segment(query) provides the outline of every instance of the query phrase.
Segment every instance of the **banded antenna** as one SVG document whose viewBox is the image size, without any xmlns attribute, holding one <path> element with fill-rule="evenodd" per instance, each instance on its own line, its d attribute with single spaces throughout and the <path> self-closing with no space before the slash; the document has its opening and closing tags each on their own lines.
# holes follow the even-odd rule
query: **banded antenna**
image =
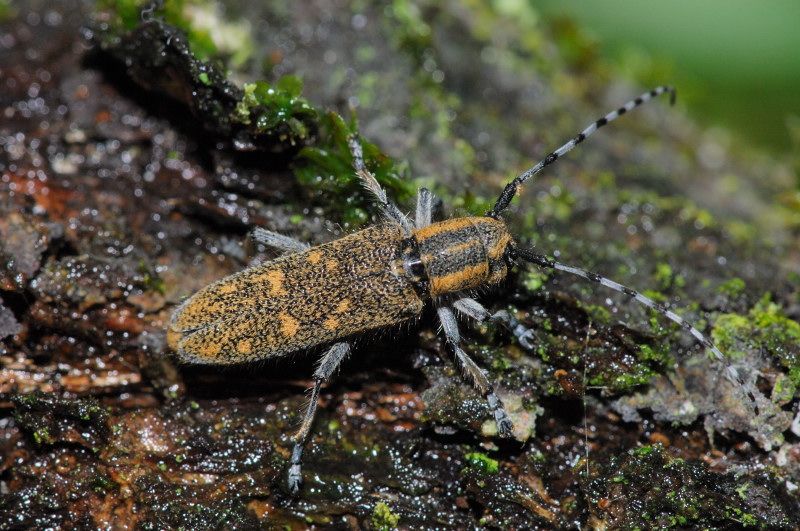
<svg viewBox="0 0 800 531">
<path fill-rule="evenodd" d="M 718 347 L 693 325 L 675 313 L 666 306 L 628 287 L 589 271 L 560 263 L 530 250 L 517 248 L 515 252 L 517 256 L 525 261 L 547 268 L 565 272 L 602 285 L 633 298 L 638 302 L 648 307 L 677 324 L 687 331 L 700 343 L 711 351 L 719 362 L 724 366 L 729 377 L 741 386 L 751 401 L 755 415 L 758 416 L 759 410 L 754 393 L 750 386 L 744 382 L 738 371 L 723 354 Z"/>
<path fill-rule="evenodd" d="M 632 298 L 677 324 L 690 333 L 697 341 L 710 350 L 718 361 L 723 364 L 729 377 L 741 386 L 751 401 L 756 417 L 760 411 L 753 391 L 744 381 L 737 370 L 715 345 L 693 325 L 660 303 L 630 288 L 592 272 L 560 263 L 530 250 L 516 248 L 513 253 L 519 258 L 542 267 L 562 271 L 605 286 Z M 551 153 L 527 171 L 519 175 L 506 186 L 498 198 L 494 206 L 487 216 L 497 219 L 502 212 L 507 209 L 522 184 L 575 147 L 600 128 L 608 124 L 623 114 L 666 92 L 670 95 L 670 104 L 674 106 L 676 91 L 672 86 L 659 86 L 630 101 L 618 109 L 607 114 L 587 127 L 572 139 Z"/>
<path fill-rule="evenodd" d="M 606 125 L 622 115 L 663 93 L 670 93 L 670 104 L 674 105 L 676 94 L 675 88 L 669 86 L 660 86 L 630 101 L 618 109 L 607 114 L 590 125 L 568 142 L 549 154 L 534 166 L 511 181 L 504 189 L 497 200 L 492 210 L 488 212 L 487 216 L 497 219 L 502 212 L 507 208 L 518 190 L 520 185 L 538 173 L 545 167 L 553 163 L 583 141 L 600 128 Z"/>
</svg>

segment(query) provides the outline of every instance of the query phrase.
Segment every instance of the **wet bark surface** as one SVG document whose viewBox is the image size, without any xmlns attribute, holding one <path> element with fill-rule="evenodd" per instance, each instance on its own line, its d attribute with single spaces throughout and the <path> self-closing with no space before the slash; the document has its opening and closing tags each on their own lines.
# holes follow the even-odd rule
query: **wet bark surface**
<svg viewBox="0 0 800 531">
<path fill-rule="evenodd" d="M 12 4 L 0 31 L 0 261 L 0 528 L 460 529 L 467 528 L 795 528 L 799 527 L 800 429 L 792 425 L 798 402 L 798 240 L 789 166 L 698 129 L 680 110 L 655 102 L 605 129 L 520 194 L 506 218 L 520 244 L 618 280 L 672 305 L 721 346 L 755 394 L 756 404 L 689 335 L 631 300 L 575 278 L 522 266 L 501 287 L 478 297 L 491 310 L 508 309 L 536 335 L 536 349 L 527 351 L 504 329 L 462 322 L 465 349 L 489 374 L 516 427 L 512 439 L 499 439 L 483 398 L 467 385 L 446 355 L 432 309 L 412 323 L 355 342 L 353 355 L 325 388 L 304 461 L 304 487 L 296 497 L 287 490 L 286 467 L 320 350 L 234 368 L 180 365 L 165 345 L 170 313 L 188 294 L 251 263 L 244 243 L 256 225 L 317 244 L 357 229 L 336 215 L 375 211 L 360 194 L 348 198 L 295 179 L 309 164 L 300 150 L 322 145 L 326 107 L 346 116 L 355 107 L 361 136 L 411 168 L 403 177 L 442 195 L 441 217 L 483 213 L 508 180 L 599 116 L 644 90 L 613 79 L 567 23 L 522 30 L 518 20 L 473 7 L 394 4 L 391 10 L 315 1 L 275 10 L 241 3 L 228 9 L 231 16 L 248 14 L 257 45 L 255 66 L 230 78 L 298 76 L 311 106 L 304 124 L 269 132 L 228 119 L 243 91 L 224 73 L 193 57 L 184 33 L 164 23 L 108 36 L 90 3 Z M 160 63 L 172 75 L 152 75 Z M 162 52 L 175 61 L 154 61 Z"/>
</svg>

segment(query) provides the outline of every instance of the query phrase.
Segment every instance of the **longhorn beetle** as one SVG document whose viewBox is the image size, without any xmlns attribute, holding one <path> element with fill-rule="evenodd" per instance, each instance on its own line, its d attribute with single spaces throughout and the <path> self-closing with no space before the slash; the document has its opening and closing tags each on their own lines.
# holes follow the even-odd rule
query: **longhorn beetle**
<svg viewBox="0 0 800 531">
<path fill-rule="evenodd" d="M 493 314 L 464 292 L 499 283 L 518 260 L 569 273 L 628 295 L 683 327 L 716 356 L 755 404 L 755 396 L 723 354 L 699 330 L 661 304 L 625 286 L 591 272 L 563 264 L 517 246 L 501 217 L 522 184 L 603 126 L 654 97 L 668 92 L 674 104 L 675 90 L 667 85 L 653 89 L 601 118 L 504 187 L 492 209 L 484 217 L 465 217 L 432 223 L 432 194 L 423 188 L 418 194 L 414 220 L 409 219 L 392 203 L 364 163 L 360 141 L 355 134 L 347 138 L 357 176 L 378 203 L 385 218 L 384 222 L 316 247 L 258 228 L 253 235 L 258 242 L 284 252 L 283 256 L 226 277 L 200 290 L 180 305 L 172 315 L 167 336 L 168 344 L 184 362 L 223 365 L 280 357 L 321 346 L 328 347 L 315 371 L 310 401 L 295 439 L 288 472 L 289 489 L 298 493 L 302 481 L 301 456 L 312 425 L 322 384 L 329 380 L 350 351 L 351 340 L 359 335 L 419 317 L 427 300 L 434 300 L 448 351 L 460 362 L 465 376 L 487 400 L 500 436 L 510 436 L 513 426 L 485 373 L 462 349 L 454 310 L 479 322 L 496 321 L 510 327 L 523 346 L 530 348 L 531 334 L 503 310 Z"/>
</svg>

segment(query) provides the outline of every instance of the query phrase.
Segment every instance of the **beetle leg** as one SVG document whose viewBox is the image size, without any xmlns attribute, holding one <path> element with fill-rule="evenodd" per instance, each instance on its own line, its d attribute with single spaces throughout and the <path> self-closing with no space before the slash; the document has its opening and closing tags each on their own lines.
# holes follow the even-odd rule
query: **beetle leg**
<svg viewBox="0 0 800 531">
<path fill-rule="evenodd" d="M 478 367 L 475 363 L 459 346 L 460 336 L 455 316 L 449 307 L 438 307 L 438 314 L 446 340 L 447 347 L 454 354 L 464 371 L 464 376 L 468 376 L 468 378 L 476 389 L 483 394 L 487 401 L 496 421 L 498 432 L 501 436 L 509 436 L 513 429 L 513 424 L 507 415 L 501 402 L 494 392 L 492 386 L 483 370 Z"/>
<path fill-rule="evenodd" d="M 534 350 L 534 333 L 516 320 L 507 310 L 501 310 L 492 314 L 476 300 L 469 298 L 463 298 L 453 303 L 453 307 L 460 312 L 480 322 L 491 321 L 500 323 L 511 331 L 525 349 Z"/>
<path fill-rule="evenodd" d="M 417 196 L 417 200 L 415 212 L 415 229 L 419 230 L 432 224 L 433 195 L 427 188 L 419 188 Z"/>
<path fill-rule="evenodd" d="M 294 495 L 299 491 L 302 480 L 301 465 L 303 448 L 308 438 L 315 414 L 322 384 L 327 382 L 350 351 L 350 345 L 346 342 L 341 342 L 333 345 L 322 358 L 314 374 L 314 385 L 312 389 L 310 401 L 301 426 L 294 437 L 295 443 L 290 460 L 290 465 L 288 475 L 288 483 L 291 491 Z"/>
<path fill-rule="evenodd" d="M 366 189 L 373 195 L 382 206 L 382 210 L 387 217 L 399 224 L 402 227 L 404 236 L 409 236 L 411 232 L 409 221 L 403 213 L 393 204 L 388 200 L 386 194 L 377 181 L 375 177 L 367 168 L 363 158 L 363 152 L 361 142 L 358 134 L 352 134 L 347 138 L 348 144 L 353 160 L 353 166 L 357 175 Z"/>
<path fill-rule="evenodd" d="M 288 236 L 283 235 L 258 227 L 250 233 L 249 237 L 256 242 L 267 247 L 278 250 L 285 254 L 291 254 L 304 251 L 311 247 L 308 243 L 302 242 Z"/>
</svg>

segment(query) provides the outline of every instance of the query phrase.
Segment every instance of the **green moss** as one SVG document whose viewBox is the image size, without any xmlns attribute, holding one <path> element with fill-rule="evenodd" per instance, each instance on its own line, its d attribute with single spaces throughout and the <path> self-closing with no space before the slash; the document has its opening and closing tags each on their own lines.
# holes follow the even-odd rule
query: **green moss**
<svg viewBox="0 0 800 531">
<path fill-rule="evenodd" d="M 253 83 L 244 85 L 244 95 L 237 104 L 231 120 L 247 125 L 255 125 L 255 131 L 259 133 L 267 133 L 283 124 L 288 126 L 287 140 L 292 144 L 309 136 L 309 132 L 306 123 L 316 121 L 316 110 L 305 98 L 301 97 L 302 87 L 302 80 L 294 76 L 284 76 L 274 86 L 264 81 L 257 81 Z"/>
<path fill-rule="evenodd" d="M 483 474 L 496 474 L 499 469 L 499 462 L 489 457 L 485 454 L 476 452 L 464 454 L 468 464 L 468 468 Z"/>
<path fill-rule="evenodd" d="M 669 264 L 663 263 L 658 263 L 656 266 L 656 270 L 653 276 L 654 280 L 658 283 L 658 289 L 664 291 L 674 287 L 685 287 L 685 280 L 681 275 L 676 275 Z"/>
<path fill-rule="evenodd" d="M 631 367 L 624 367 L 611 363 L 587 378 L 587 385 L 606 388 L 616 392 L 626 392 L 638 386 L 646 385 L 655 376 L 661 375 L 663 365 L 669 359 L 664 353 L 653 349 L 645 345 L 640 345 L 640 362 Z M 647 361 L 657 360 L 661 363 L 643 363 Z"/>
<path fill-rule="evenodd" d="M 92 490 L 98 494 L 103 495 L 113 491 L 116 487 L 116 484 L 112 477 L 102 470 L 96 470 L 92 475 L 90 479 L 90 483 Z"/>
<path fill-rule="evenodd" d="M 50 445 L 61 443 L 73 443 L 85 446 L 95 452 L 105 439 L 108 432 L 108 412 L 92 397 L 78 399 L 60 398 L 37 391 L 29 394 L 11 396 L 14 407 L 14 417 L 17 424 L 29 432 L 37 444 Z"/>
<path fill-rule="evenodd" d="M 141 18 L 140 14 L 141 8 L 146 2 L 146 0 L 98 0 L 98 9 L 104 13 L 107 22 L 114 30 L 130 30 L 135 28 L 140 22 Z"/>
<path fill-rule="evenodd" d="M 725 281 L 719 286 L 718 291 L 721 294 L 733 299 L 741 295 L 744 291 L 746 286 L 745 281 L 738 277 L 734 277 Z"/>
<path fill-rule="evenodd" d="M 536 199 L 535 207 L 532 205 L 526 209 L 533 218 L 526 220 L 526 224 L 531 230 L 535 230 L 535 223 L 527 225 L 536 218 L 548 220 L 550 223 L 554 222 L 567 223 L 575 213 L 576 198 L 567 185 L 558 179 L 553 177 L 548 177 L 550 184 L 546 194 L 539 194 Z"/>
<path fill-rule="evenodd" d="M 465 212 L 473 215 L 477 215 L 481 216 L 491 209 L 494 203 L 494 198 L 488 198 L 476 195 L 467 189 L 459 192 L 455 195 L 448 194 L 443 190 L 437 190 L 437 194 L 441 197 L 446 198 L 450 209 L 457 212 Z"/>
<path fill-rule="evenodd" d="M 397 30 L 392 33 L 392 38 L 396 39 L 395 45 L 399 48 L 406 48 L 410 53 L 410 55 L 420 57 L 424 51 L 432 46 L 432 32 L 430 27 L 423 17 L 419 6 L 414 3 L 407 0 L 396 0 L 392 2 L 392 12 L 394 19 L 398 24 Z"/>
<path fill-rule="evenodd" d="M 374 202 L 353 171 L 352 158 L 347 142 L 349 136 L 357 133 L 357 125 L 354 121 L 349 124 L 339 115 L 331 111 L 319 116 L 320 131 L 316 145 L 304 147 L 298 155 L 302 163 L 295 166 L 295 176 L 299 182 L 314 189 L 316 196 L 324 201 L 330 213 L 346 228 L 363 224 L 368 220 L 374 206 Z M 376 146 L 362 138 L 361 140 L 364 159 L 367 167 L 386 190 L 388 195 L 402 204 L 408 203 L 415 193 L 414 183 L 402 176 L 402 168 L 398 166 L 388 157 L 382 154 Z"/>
<path fill-rule="evenodd" d="M 548 275 L 540 269 L 536 268 L 533 268 L 523 272 L 522 285 L 530 292 L 535 292 L 541 289 L 547 279 Z"/>
<path fill-rule="evenodd" d="M 15 10 L 11 6 L 11 0 L 0 0 L 0 21 L 9 21 L 15 14 Z"/>
<path fill-rule="evenodd" d="M 733 357 L 746 357 L 748 352 L 756 351 L 769 354 L 788 370 L 787 374 L 778 376 L 774 385 L 772 397 L 777 404 L 787 404 L 794 396 L 800 384 L 800 323 L 787 317 L 780 307 L 771 301 L 768 293 L 751 309 L 748 315 L 726 314 L 719 317 L 712 332 L 712 337 L 722 351 Z"/>
<path fill-rule="evenodd" d="M 800 370 L 800 360 L 797 346 L 800 342 L 800 323 L 787 317 L 780 307 L 771 301 L 771 296 L 767 293 L 750 311 L 747 316 L 736 314 L 724 314 L 719 317 L 712 332 L 712 337 L 721 349 L 735 355 L 743 356 L 745 350 L 755 350 L 769 353 L 791 371 Z"/>
<path fill-rule="evenodd" d="M 341 116 L 314 106 L 301 96 L 303 81 L 295 76 L 284 76 L 275 83 L 259 80 L 245 84 L 240 90 L 228 77 L 224 70 L 240 68 L 246 57 L 226 52 L 225 43 L 238 42 L 229 34 L 230 24 L 217 15 L 219 8 L 216 3 L 197 0 L 168 0 L 157 9 L 143 15 L 149 4 L 143 0 L 101 0 L 96 20 L 100 22 L 99 39 L 103 47 L 121 55 L 121 59 L 134 64 L 134 73 L 151 72 L 148 62 L 157 60 L 131 56 L 128 39 L 167 39 L 179 29 L 186 33 L 190 51 L 169 50 L 173 53 L 192 56 L 170 58 L 176 63 L 170 67 L 181 69 L 182 80 L 190 85 L 177 90 L 174 86 L 160 88 L 177 98 L 190 94 L 194 96 L 187 103 L 202 119 L 206 128 L 244 145 L 269 146 L 271 150 L 279 152 L 301 147 L 293 165 L 296 179 L 313 190 L 313 202 L 324 206 L 329 216 L 336 219 L 345 229 L 364 224 L 376 210 L 373 202 L 354 174 L 346 137 L 357 132 L 355 118 L 348 124 Z M 417 187 L 405 176 L 405 168 L 380 153 L 372 143 L 362 139 L 363 153 L 367 166 L 394 201 L 405 205 L 413 196 Z M 429 100 L 427 89 L 420 91 L 418 112 L 438 116 L 436 130 L 442 129 L 442 136 L 450 133 L 448 115 L 442 110 L 459 103 L 439 89 L 433 97 L 438 102 L 432 107 L 424 103 Z M 407 26 L 405 35 L 424 33 L 424 28 L 416 28 L 415 18 L 421 21 L 414 5 L 398 3 L 396 16 Z M 163 31 L 142 32 L 143 20 L 160 20 Z M 156 74 L 154 79 L 140 81 L 151 90 L 167 75 Z M 470 160 L 475 157 L 468 144 L 461 142 L 462 157 Z M 368 99 L 370 74 L 366 73 L 361 92 L 364 100 Z M 234 50 L 251 50 L 253 45 L 242 37 Z M 244 33 L 247 25 L 242 23 L 237 28 Z M 486 201 L 481 201 L 478 206 L 486 210 Z M 369 57 L 370 51 L 366 48 L 361 54 Z M 448 100 L 443 105 L 438 98 Z"/>
<path fill-rule="evenodd" d="M 386 531 L 396 529 L 400 520 L 399 516 L 394 514 L 386 503 L 382 501 L 378 502 L 373 510 L 371 522 L 374 528 L 382 531 Z"/>
<path fill-rule="evenodd" d="M 669 342 L 665 340 L 665 330 L 656 325 L 653 332 L 654 339 L 645 342 L 635 334 L 624 337 L 613 332 L 614 328 L 603 326 L 599 318 L 595 319 L 593 308 L 590 318 L 596 329 L 589 339 L 579 337 L 566 343 L 560 330 L 553 330 L 543 324 L 550 321 L 544 321 L 535 327 L 537 331 L 537 353 L 548 367 L 542 373 L 544 380 L 540 384 L 548 394 L 563 394 L 565 390 L 554 376 L 556 371 L 563 370 L 574 374 L 577 369 L 584 375 L 578 379 L 572 377 L 573 385 L 592 387 L 600 387 L 616 393 L 629 392 L 637 387 L 648 384 L 653 377 L 663 374 L 665 368 L 671 364 L 669 353 Z M 624 346 L 619 343 L 621 338 L 624 342 Z M 630 363 L 635 356 L 635 363 Z"/>
<path fill-rule="evenodd" d="M 632 455 L 644 456 L 649 454 L 654 451 L 654 447 L 649 445 L 648 445 L 632 449 L 631 452 Z"/>
<path fill-rule="evenodd" d="M 141 275 L 143 284 L 146 290 L 156 292 L 164 295 L 166 292 L 166 287 L 163 279 L 155 271 L 150 268 L 144 260 L 140 260 L 137 270 Z"/>
<path fill-rule="evenodd" d="M 185 32 L 192 51 L 198 58 L 205 61 L 219 59 L 223 60 L 235 68 L 240 68 L 252 55 L 255 47 L 250 34 L 249 22 L 245 20 L 227 20 L 218 2 L 199 0 L 165 0 L 159 8 L 152 11 L 149 15 L 181 29 Z M 116 31 L 129 31 L 135 29 L 142 21 L 142 10 L 147 8 L 153 3 L 148 0 L 99 0 L 98 7 L 111 28 Z"/>
<path fill-rule="evenodd" d="M 756 525 L 759 520 L 748 510 L 755 504 L 760 504 L 758 497 L 749 487 L 749 482 L 729 474 L 720 474 L 709 471 L 705 465 L 676 458 L 659 445 L 631 449 L 625 456 L 614 457 L 611 462 L 589 485 L 589 499 L 606 504 L 610 502 L 616 507 L 604 508 L 601 514 L 611 518 L 606 522 L 610 527 L 630 529 L 685 527 L 704 529 L 724 527 L 723 522 L 730 520 L 739 524 Z M 639 507 L 637 511 L 627 510 L 631 506 Z M 720 504 L 719 499 L 725 499 L 728 503 Z"/>
<path fill-rule="evenodd" d="M 775 402 L 782 405 L 789 403 L 793 399 L 798 388 L 798 378 L 797 371 L 790 371 L 789 375 L 779 374 L 777 377 L 773 389 L 772 397 Z"/>
<path fill-rule="evenodd" d="M 599 305 L 581 305 L 591 316 L 593 323 L 598 324 L 606 324 L 610 323 L 611 319 L 611 314 L 607 307 Z"/>
</svg>

